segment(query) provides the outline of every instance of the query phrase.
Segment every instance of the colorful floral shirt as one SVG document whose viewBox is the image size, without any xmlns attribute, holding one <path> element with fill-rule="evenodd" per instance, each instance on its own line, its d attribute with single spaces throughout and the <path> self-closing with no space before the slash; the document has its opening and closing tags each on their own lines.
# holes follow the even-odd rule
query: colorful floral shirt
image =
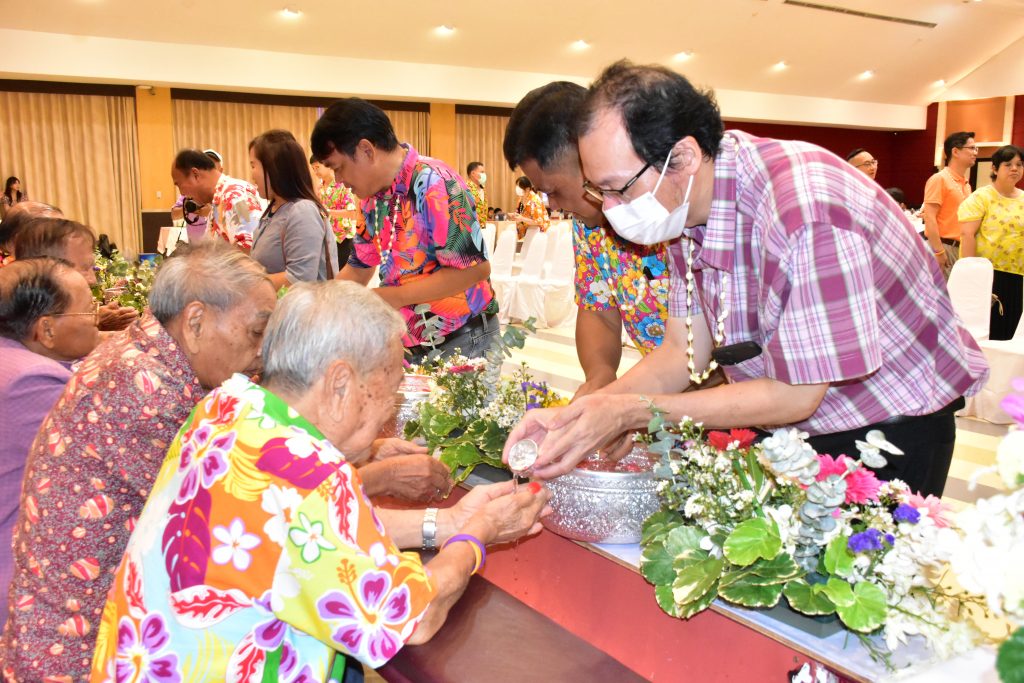
<svg viewBox="0 0 1024 683">
<path fill-rule="evenodd" d="M 349 211 L 358 213 L 359 200 L 349 188 L 341 183 L 324 183 L 320 189 L 321 202 L 328 211 Z M 359 219 L 331 216 L 330 221 L 338 243 L 354 237 L 358 225 Z"/>
<path fill-rule="evenodd" d="M 577 305 L 583 309 L 599 311 L 617 308 L 627 332 L 639 351 L 645 354 L 660 345 L 664 336 L 668 315 L 669 276 L 667 247 L 663 244 L 648 246 L 637 245 L 621 239 L 614 232 L 600 227 L 591 228 L 574 219 L 573 234 L 576 268 L 575 284 Z"/>
<path fill-rule="evenodd" d="M 958 215 L 960 221 L 968 222 L 977 220 L 981 221 L 976 237 L 976 255 L 991 260 L 994 270 L 1017 274 L 1024 274 L 1024 195 L 1017 197 L 1004 197 L 993 186 L 989 185 L 974 192 L 959 206 Z"/>
<path fill-rule="evenodd" d="M 199 404 L 171 445 L 150 499 L 131 538 L 113 584 L 97 640 L 92 681 L 133 681 L 148 671 L 152 681 L 325 681 L 336 652 L 347 653 L 374 669 L 393 657 L 417 627 L 434 592 L 417 553 L 402 553 L 388 535 L 364 491 L 358 473 L 316 427 L 274 395 L 237 374 Z"/>
<path fill-rule="evenodd" d="M 222 173 L 215 187 L 212 211 L 208 220 L 209 231 L 211 235 L 217 236 L 231 244 L 236 244 L 245 249 L 250 249 L 252 245 L 252 236 L 259 222 L 262 212 L 257 190 L 251 183 L 230 177 Z"/>
<path fill-rule="evenodd" d="M 550 224 L 549 217 L 540 194 L 532 190 L 527 190 L 517 207 L 517 213 L 526 218 L 540 222 L 540 231 L 545 233 Z M 521 222 L 517 224 L 520 239 L 524 236 L 527 229 L 533 227 Z"/>
<path fill-rule="evenodd" d="M 106 595 L 130 534 L 148 496 L 173 437 L 203 392 L 184 354 L 157 320 L 147 313 L 123 333 L 101 344 L 81 365 L 41 427 L 27 460 L 13 544 L 14 572 L 10 590 L 11 607 L 0 647 L 0 671 L 19 680 L 77 681 L 87 678 Z"/>
<path fill-rule="evenodd" d="M 488 207 L 485 188 L 471 179 L 467 179 L 467 185 L 470 193 L 473 199 L 478 220 L 482 226 L 487 222 Z"/>
<path fill-rule="evenodd" d="M 482 232 L 464 181 L 448 166 L 441 161 L 422 156 L 411 145 L 403 145 L 408 153 L 391 187 L 363 200 L 361 208 L 366 221 L 357 231 L 349 264 L 356 267 L 369 268 L 380 265 L 381 287 L 404 285 L 430 275 L 442 268 L 467 269 L 487 260 Z M 481 280 L 461 293 L 430 302 L 430 317 L 437 316 L 441 322 L 437 334 L 445 336 L 459 329 L 471 318 L 483 312 L 497 313 L 497 305 L 489 281 Z M 399 309 L 407 323 L 408 333 L 404 340 L 405 346 L 415 346 L 424 342 L 426 337 L 422 316 L 414 312 L 414 305 Z"/>
</svg>

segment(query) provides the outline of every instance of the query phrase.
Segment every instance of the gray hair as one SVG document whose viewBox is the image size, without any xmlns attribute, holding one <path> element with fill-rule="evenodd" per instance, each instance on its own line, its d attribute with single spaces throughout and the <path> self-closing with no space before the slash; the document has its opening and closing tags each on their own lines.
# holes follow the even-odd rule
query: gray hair
<svg viewBox="0 0 1024 683">
<path fill-rule="evenodd" d="M 233 308 L 249 297 L 252 290 L 264 283 L 270 283 L 270 279 L 262 265 L 236 248 L 215 237 L 195 244 L 178 246 L 173 256 L 164 261 L 159 268 L 149 298 L 150 311 L 159 322 L 165 324 L 181 313 L 188 304 L 197 301 L 223 311 Z"/>
<path fill-rule="evenodd" d="M 279 303 L 271 317 L 264 333 L 262 351 L 265 384 L 277 383 L 293 391 L 306 391 L 327 369 L 330 363 L 339 359 L 348 361 L 360 376 L 386 364 L 393 343 L 406 333 L 406 325 L 402 317 L 378 296 L 363 286 L 347 281 L 305 282 L 293 285 Z"/>
</svg>

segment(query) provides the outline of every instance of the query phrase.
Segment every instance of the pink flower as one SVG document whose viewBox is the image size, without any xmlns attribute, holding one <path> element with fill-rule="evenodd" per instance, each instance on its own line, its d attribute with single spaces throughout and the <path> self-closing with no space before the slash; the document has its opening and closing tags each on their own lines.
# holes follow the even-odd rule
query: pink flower
<svg viewBox="0 0 1024 683">
<path fill-rule="evenodd" d="M 878 494 L 881 483 L 873 472 L 858 464 L 845 478 L 847 486 L 845 504 L 859 504 L 878 500 Z M 822 481 L 831 475 L 841 476 L 846 473 L 852 460 L 845 455 L 841 455 L 836 458 L 826 455 L 818 455 L 820 469 L 815 481 Z"/>
<path fill-rule="evenodd" d="M 449 374 L 462 374 L 479 370 L 476 366 L 468 364 L 461 365 L 454 366 L 448 369 Z"/>
<path fill-rule="evenodd" d="M 946 517 L 946 513 L 952 511 L 951 507 L 944 503 L 937 497 L 930 495 L 923 497 L 918 493 L 912 493 L 907 498 L 906 503 L 918 510 L 923 512 L 934 522 L 937 527 L 942 528 L 950 526 L 950 520 Z"/>
</svg>

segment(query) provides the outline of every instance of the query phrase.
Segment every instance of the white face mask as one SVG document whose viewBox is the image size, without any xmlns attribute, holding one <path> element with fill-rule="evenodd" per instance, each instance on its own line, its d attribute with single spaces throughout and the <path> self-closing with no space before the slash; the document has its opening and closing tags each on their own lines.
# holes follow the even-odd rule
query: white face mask
<svg viewBox="0 0 1024 683">
<path fill-rule="evenodd" d="M 634 244 L 651 245 L 676 239 L 683 233 L 689 209 L 689 198 L 694 176 L 690 176 L 682 204 L 670 213 L 655 197 L 667 170 L 671 155 L 671 150 L 653 192 L 649 191 L 629 202 L 620 204 L 604 210 L 604 214 L 618 235 Z"/>
<path fill-rule="evenodd" d="M 522 187 L 516 186 L 515 191 L 515 195 L 518 197 L 522 197 L 525 193 Z"/>
<path fill-rule="evenodd" d="M 486 183 L 487 178 L 487 174 L 483 172 L 482 171 L 479 175 L 479 181 L 478 181 L 480 186 L 484 186 Z"/>
</svg>

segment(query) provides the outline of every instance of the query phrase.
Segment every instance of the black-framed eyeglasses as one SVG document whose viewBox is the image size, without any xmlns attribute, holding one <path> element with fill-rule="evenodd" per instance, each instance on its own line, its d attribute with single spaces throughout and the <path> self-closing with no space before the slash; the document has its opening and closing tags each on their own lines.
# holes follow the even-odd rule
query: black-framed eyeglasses
<svg viewBox="0 0 1024 683">
<path fill-rule="evenodd" d="M 855 165 L 859 168 L 867 166 L 868 167 L 878 167 L 878 159 L 871 159 Z"/>
<path fill-rule="evenodd" d="M 606 195 L 615 195 L 620 197 L 624 195 L 647 170 L 653 166 L 648 162 L 631 178 L 620 189 L 602 188 L 596 186 L 588 180 L 584 180 L 583 184 L 583 188 L 586 193 L 598 201 L 603 202 Z"/>
<path fill-rule="evenodd" d="M 99 322 L 99 315 L 101 304 L 99 301 L 94 301 L 92 310 L 88 312 L 68 313 L 63 313 L 51 314 L 51 317 L 79 316 L 88 315 L 93 317 L 93 322 L 94 326 L 98 326 Z"/>
</svg>

